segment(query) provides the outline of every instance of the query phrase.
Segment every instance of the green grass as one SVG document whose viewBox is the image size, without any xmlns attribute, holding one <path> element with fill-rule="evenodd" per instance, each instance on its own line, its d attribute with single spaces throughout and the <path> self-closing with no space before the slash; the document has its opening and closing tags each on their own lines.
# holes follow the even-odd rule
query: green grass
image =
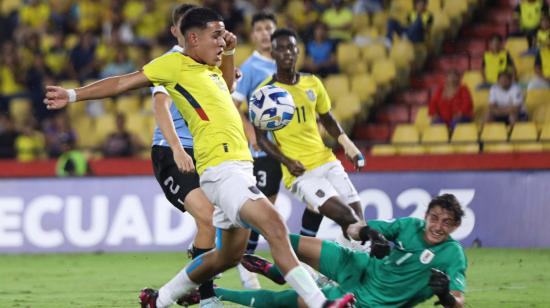
<svg viewBox="0 0 550 308">
<path fill-rule="evenodd" d="M 139 289 L 145 286 L 159 287 L 181 268 L 187 261 L 183 253 L 119 253 L 115 254 L 71 254 L 49 255 L 0 255 L 0 307 L 137 307 L 137 297 Z M 468 249 L 467 254 L 469 261 L 468 278 L 467 307 L 550 307 L 550 249 Z M 241 288 L 235 269 L 225 272 L 222 279 L 216 281 L 220 286 L 232 288 Z M 282 288 L 261 278 L 263 288 L 280 289 Z M 433 299 L 421 306 L 433 308 Z"/>
</svg>

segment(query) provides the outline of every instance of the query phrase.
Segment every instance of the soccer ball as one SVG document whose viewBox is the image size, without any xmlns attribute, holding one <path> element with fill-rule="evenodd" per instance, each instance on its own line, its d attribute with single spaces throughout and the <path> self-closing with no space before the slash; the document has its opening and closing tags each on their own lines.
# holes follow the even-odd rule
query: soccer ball
<svg viewBox="0 0 550 308">
<path fill-rule="evenodd" d="M 290 123 L 294 114 L 295 106 L 292 96 L 286 90 L 276 86 L 270 85 L 266 85 L 253 93 L 249 101 L 249 118 L 254 126 L 262 130 L 272 131 L 280 129 L 284 127 Z"/>
</svg>

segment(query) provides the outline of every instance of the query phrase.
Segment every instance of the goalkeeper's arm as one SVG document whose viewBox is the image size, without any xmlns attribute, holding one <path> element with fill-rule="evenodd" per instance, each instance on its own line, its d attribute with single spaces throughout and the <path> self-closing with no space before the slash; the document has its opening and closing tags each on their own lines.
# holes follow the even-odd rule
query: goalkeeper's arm
<svg viewBox="0 0 550 308">
<path fill-rule="evenodd" d="M 439 299 L 436 303 L 441 305 L 446 308 L 460 308 L 464 307 L 464 297 L 463 292 L 452 290 L 454 291 L 449 291 L 450 280 L 449 276 L 443 272 L 433 268 L 431 269 L 432 273 L 429 282 L 429 286 L 431 287 L 433 292 Z"/>
</svg>

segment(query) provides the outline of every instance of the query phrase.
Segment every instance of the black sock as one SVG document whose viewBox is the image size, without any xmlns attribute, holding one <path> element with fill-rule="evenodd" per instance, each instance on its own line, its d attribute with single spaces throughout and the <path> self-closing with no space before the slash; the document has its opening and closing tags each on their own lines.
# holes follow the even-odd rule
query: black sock
<svg viewBox="0 0 550 308">
<path fill-rule="evenodd" d="M 249 254 L 254 254 L 255 251 L 257 247 L 259 238 L 259 234 L 256 232 L 252 230 L 249 238 L 248 243 L 246 250 L 246 253 Z"/>
<path fill-rule="evenodd" d="M 301 235 L 303 236 L 316 237 L 318 231 L 323 218 L 323 215 L 314 212 L 306 208 L 304 211 L 302 218 L 302 222 L 300 234 Z"/>
<path fill-rule="evenodd" d="M 213 282 L 212 280 L 208 280 L 199 286 L 199 291 L 201 299 L 207 299 L 215 296 L 215 294 L 213 286 Z M 194 259 L 199 256 L 213 249 L 213 248 L 208 249 L 198 248 L 194 246 L 193 247 L 192 255 L 193 259 Z"/>
</svg>

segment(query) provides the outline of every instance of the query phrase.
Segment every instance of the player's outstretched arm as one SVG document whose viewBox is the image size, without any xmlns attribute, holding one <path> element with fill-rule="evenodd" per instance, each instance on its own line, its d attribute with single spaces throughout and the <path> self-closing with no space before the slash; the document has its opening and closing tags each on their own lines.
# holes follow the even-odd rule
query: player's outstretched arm
<svg viewBox="0 0 550 308">
<path fill-rule="evenodd" d="M 78 101 L 82 101 L 94 99 L 100 99 L 115 96 L 130 90 L 148 86 L 152 84 L 142 71 L 138 71 L 129 74 L 111 77 L 100 80 L 83 87 L 75 89 L 66 89 L 56 86 L 46 86 L 46 93 L 44 101 L 48 109 L 59 109 L 64 107 L 69 103 Z"/>
<path fill-rule="evenodd" d="M 362 154 L 352 141 L 349 138 L 345 133 L 340 125 L 336 120 L 330 111 L 323 114 L 318 114 L 321 122 L 327 131 L 333 138 L 337 139 L 339 143 L 344 149 L 346 155 L 349 160 L 352 161 L 356 170 L 360 170 L 365 164 L 365 160 Z"/>
<path fill-rule="evenodd" d="M 295 176 L 300 176 L 305 172 L 305 168 L 301 162 L 297 160 L 294 160 L 284 155 L 276 144 L 275 144 L 267 138 L 266 132 L 255 128 L 255 132 L 257 140 L 257 143 L 263 151 L 264 151 L 273 158 L 285 165 L 291 174 Z"/>
<path fill-rule="evenodd" d="M 464 296 L 462 292 L 458 291 L 450 291 L 450 280 L 449 276 L 445 273 L 432 267 L 432 273 L 430 277 L 429 284 L 433 292 L 439 299 L 435 304 L 439 304 L 446 308 L 460 308 L 464 307 Z"/>
<path fill-rule="evenodd" d="M 169 95 L 160 91 L 152 90 L 154 91 L 153 98 L 153 110 L 156 122 L 160 129 L 164 137 L 167 141 L 173 153 L 173 157 L 179 170 L 184 173 L 189 172 L 194 172 L 195 169 L 192 157 L 186 153 L 182 146 L 176 131 L 170 111 L 171 99 Z"/>
</svg>

